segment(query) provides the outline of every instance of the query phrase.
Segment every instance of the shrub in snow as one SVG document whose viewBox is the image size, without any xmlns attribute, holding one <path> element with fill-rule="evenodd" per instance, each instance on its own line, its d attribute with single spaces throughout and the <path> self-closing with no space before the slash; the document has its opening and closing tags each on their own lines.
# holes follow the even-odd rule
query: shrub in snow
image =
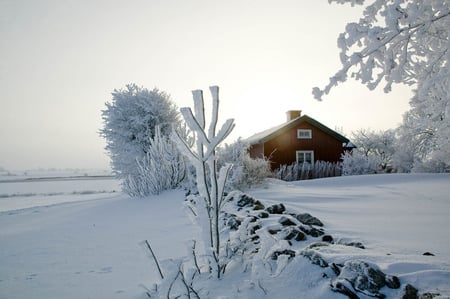
<svg viewBox="0 0 450 299">
<path fill-rule="evenodd" d="M 264 181 L 264 179 L 272 176 L 269 160 L 259 158 L 255 159 L 251 158 L 249 152 L 248 153 L 249 144 L 239 139 L 231 145 L 226 144 L 224 147 L 218 149 L 218 165 L 224 165 L 228 163 L 234 164 L 231 170 L 227 182 L 227 189 L 231 190 L 234 189 L 239 189 L 244 190 L 260 184 Z"/>
<path fill-rule="evenodd" d="M 353 150 L 353 153 L 345 152 L 342 156 L 342 174 L 345 176 L 350 175 L 354 175 L 371 174 L 376 173 L 377 169 L 376 165 L 377 163 L 370 158 L 363 154 L 357 151 Z"/>
<path fill-rule="evenodd" d="M 376 132 L 369 129 L 367 130 L 361 130 L 354 132 L 352 138 L 353 142 L 357 147 L 350 152 L 347 152 L 342 155 L 343 165 L 343 175 L 367 174 L 372 173 L 391 172 L 393 167 L 393 157 L 395 154 L 396 147 L 395 146 L 396 142 L 395 131 L 393 130 L 380 131 Z"/>
<path fill-rule="evenodd" d="M 125 89 L 114 90 L 111 102 L 106 102 L 106 109 L 102 111 L 104 126 L 99 132 L 106 140 L 106 148 L 110 155 L 112 168 L 117 177 L 124 180 L 124 191 L 131 195 L 145 195 L 159 192 L 160 187 L 145 186 L 152 181 L 149 178 L 148 170 L 156 176 L 159 170 L 157 161 L 148 160 L 155 158 L 158 146 L 161 155 L 166 155 L 163 159 L 164 168 L 170 159 L 177 156 L 177 148 L 170 145 L 170 141 L 163 136 L 169 136 L 173 126 L 179 127 L 179 113 L 167 94 L 157 89 L 150 90 L 130 83 Z M 182 167 L 177 157 L 173 161 L 172 167 Z M 164 152 L 163 148 L 170 149 L 173 153 Z M 183 169 L 176 169 L 175 173 L 181 173 Z M 155 127 L 159 127 L 158 136 Z M 175 174 L 174 177 L 179 177 Z"/>
<path fill-rule="evenodd" d="M 230 134 L 234 127 L 234 119 L 228 119 L 217 133 L 216 128 L 218 120 L 219 99 L 218 94 L 219 89 L 216 85 L 210 88 L 212 96 L 212 118 L 208 129 L 206 131 L 206 123 L 204 107 L 203 94 L 201 90 L 197 90 L 193 91 L 194 105 L 194 114 L 190 108 L 181 108 L 180 110 L 187 125 L 194 135 L 194 145 L 193 147 L 181 136 L 174 130 L 174 134 L 178 146 L 183 153 L 190 159 L 196 170 L 196 180 L 198 192 L 204 206 L 207 215 L 208 225 L 209 245 L 208 252 L 212 254 L 212 259 L 211 263 L 215 265 L 215 271 L 219 279 L 225 270 L 226 264 L 222 257 L 223 255 L 221 245 L 219 222 L 220 211 L 224 202 L 224 190 L 227 178 L 232 165 L 227 163 L 218 172 L 216 150 L 220 143 Z"/>
<path fill-rule="evenodd" d="M 125 177 L 123 181 L 123 191 L 132 196 L 145 196 L 153 194 L 158 194 L 165 190 L 174 189 L 184 180 L 186 174 L 185 163 L 183 157 L 174 143 L 166 136 L 162 135 L 158 125 L 155 129 L 155 133 L 154 137 L 150 139 L 150 143 L 144 157 L 140 158 L 136 158 L 137 172 L 136 176 L 131 174 Z"/>
<path fill-rule="evenodd" d="M 295 162 L 290 165 L 281 165 L 275 173 L 275 177 L 282 180 L 289 181 L 293 181 L 310 179 L 339 176 L 342 175 L 342 168 L 341 163 L 335 163 L 324 161 L 315 161 L 314 164 L 304 163 L 300 164 Z"/>
</svg>

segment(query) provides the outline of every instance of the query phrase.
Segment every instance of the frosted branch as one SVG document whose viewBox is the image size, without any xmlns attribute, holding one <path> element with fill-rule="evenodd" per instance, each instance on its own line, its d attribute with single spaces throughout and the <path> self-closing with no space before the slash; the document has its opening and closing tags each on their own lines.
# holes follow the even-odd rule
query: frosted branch
<svg viewBox="0 0 450 299">
<path fill-rule="evenodd" d="M 203 91 L 201 90 L 193 90 L 192 92 L 193 96 L 195 113 L 195 117 L 200 127 L 203 129 L 205 128 L 205 117 L 204 108 Z"/>
<path fill-rule="evenodd" d="M 431 80 L 438 69 L 443 67 L 446 62 L 449 44 L 450 18 L 450 3 L 439 1 L 430 1 L 426 6 L 415 0 L 401 0 L 395 1 L 373 0 L 372 4 L 365 9 L 363 18 L 357 23 L 349 23 L 343 33 L 338 37 L 338 46 L 341 50 L 340 57 L 342 67 L 329 81 L 324 88 L 315 87 L 312 91 L 314 97 L 319 100 L 330 92 L 331 88 L 347 80 L 350 69 L 356 70 L 350 75 L 370 89 L 375 89 L 381 82 L 383 78 L 386 83 L 384 91 L 389 92 L 393 83 L 415 84 L 424 80 Z M 329 2 L 359 4 L 364 1 L 350 0 L 329 0 Z M 434 64 L 431 74 L 426 66 L 430 61 Z M 383 23 L 380 18 L 384 19 L 385 27 L 378 26 Z"/>
<path fill-rule="evenodd" d="M 212 110 L 212 117 L 209 130 L 208 132 L 208 136 L 211 140 L 215 135 L 216 125 L 217 125 L 218 119 L 219 99 L 219 94 L 218 96 L 219 91 L 219 87 L 217 86 L 211 86 L 210 89 L 213 101 Z"/>
</svg>

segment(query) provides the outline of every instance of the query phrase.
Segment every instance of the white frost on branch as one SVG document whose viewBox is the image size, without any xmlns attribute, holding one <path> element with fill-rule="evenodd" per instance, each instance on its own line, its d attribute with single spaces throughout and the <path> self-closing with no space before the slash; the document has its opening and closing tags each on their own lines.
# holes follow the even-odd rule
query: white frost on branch
<svg viewBox="0 0 450 299">
<path fill-rule="evenodd" d="M 338 46 L 340 50 L 341 69 L 329 79 L 329 83 L 323 88 L 314 87 L 313 94 L 316 99 L 321 100 L 323 96 L 329 93 L 332 87 L 347 80 L 348 76 L 360 81 L 370 89 L 375 89 L 384 79 L 385 83 L 384 92 L 390 92 L 393 83 L 401 83 L 409 85 L 435 80 L 435 75 L 440 68 L 448 68 L 449 55 L 450 7 L 450 0 L 374 0 L 365 8 L 363 17 L 356 23 L 350 23 L 346 26 L 346 30 L 338 37 Z M 328 2 L 359 4 L 364 2 L 357 0 L 332 0 Z"/>
</svg>

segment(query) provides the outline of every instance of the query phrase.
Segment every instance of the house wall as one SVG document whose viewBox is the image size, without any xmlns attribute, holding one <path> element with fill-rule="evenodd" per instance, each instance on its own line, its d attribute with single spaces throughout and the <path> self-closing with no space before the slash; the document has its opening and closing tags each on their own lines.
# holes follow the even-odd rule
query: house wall
<svg viewBox="0 0 450 299">
<path fill-rule="evenodd" d="M 264 152 L 264 156 L 269 157 L 272 162 L 271 169 L 276 169 L 283 164 L 291 164 L 296 161 L 296 150 L 314 150 L 314 159 L 315 161 L 319 160 L 333 162 L 339 161 L 342 153 L 342 142 L 330 135 L 306 122 L 303 122 L 298 125 L 273 138 L 265 143 L 263 148 Z M 308 129 L 312 130 L 312 139 L 297 139 L 297 129 Z"/>
</svg>

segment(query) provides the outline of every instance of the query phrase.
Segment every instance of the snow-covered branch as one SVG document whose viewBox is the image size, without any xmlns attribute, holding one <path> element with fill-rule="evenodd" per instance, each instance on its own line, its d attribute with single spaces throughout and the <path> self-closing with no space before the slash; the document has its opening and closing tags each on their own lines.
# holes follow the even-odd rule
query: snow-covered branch
<svg viewBox="0 0 450 299">
<path fill-rule="evenodd" d="M 342 67 L 335 75 L 331 77 L 328 84 L 322 89 L 317 87 L 313 88 L 313 94 L 316 99 L 321 100 L 323 96 L 329 93 L 332 87 L 347 80 L 349 75 L 364 84 L 370 89 L 376 88 L 384 78 L 386 84 L 384 88 L 385 92 L 389 92 L 393 83 L 416 84 L 421 81 L 433 80 L 436 68 L 447 67 L 450 24 L 450 0 L 401 0 L 395 1 L 375 0 L 364 10 L 364 17 L 360 19 L 358 23 L 348 23 L 345 32 L 338 37 L 338 46 L 341 50 L 340 56 Z M 364 1 L 335 0 L 329 2 L 360 4 Z M 379 18 L 385 22 L 383 27 Z M 428 66 L 433 65 L 431 72 Z"/>
</svg>

